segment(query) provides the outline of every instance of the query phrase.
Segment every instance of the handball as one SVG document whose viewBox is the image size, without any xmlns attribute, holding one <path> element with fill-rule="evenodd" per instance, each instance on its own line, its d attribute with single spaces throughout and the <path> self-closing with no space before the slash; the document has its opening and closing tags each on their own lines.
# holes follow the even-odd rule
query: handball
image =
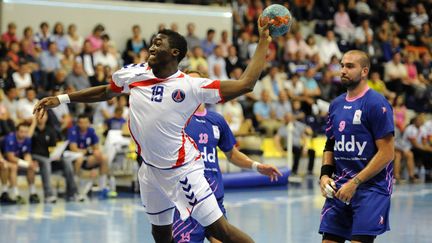
<svg viewBox="0 0 432 243">
<path fill-rule="evenodd" d="M 274 37 L 280 36 L 288 32 L 292 23 L 292 16 L 289 10 L 285 7 L 281 5 L 277 4 L 273 4 L 264 9 L 262 16 L 268 18 L 269 22 L 269 28 L 270 34 L 273 38 Z"/>
</svg>

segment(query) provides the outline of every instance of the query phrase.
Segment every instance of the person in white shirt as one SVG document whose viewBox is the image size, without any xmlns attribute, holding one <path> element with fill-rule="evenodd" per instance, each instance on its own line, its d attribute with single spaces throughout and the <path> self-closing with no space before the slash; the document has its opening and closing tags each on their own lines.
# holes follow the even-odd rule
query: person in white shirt
<svg viewBox="0 0 432 243">
<path fill-rule="evenodd" d="M 184 131 L 187 121 L 201 103 L 215 103 L 231 99 L 252 91 L 255 84 L 265 64 L 265 59 L 271 39 L 268 28 L 268 19 L 259 19 L 259 31 L 260 35 L 258 45 L 254 55 L 240 80 L 223 81 L 191 77 L 178 70 L 178 65 L 187 53 L 187 42 L 183 36 L 170 30 L 161 30 L 152 41 L 148 63 L 134 64 L 127 66 L 113 74 L 112 83 L 108 85 L 89 88 L 68 94 L 44 98 L 35 106 L 34 113 L 39 118 L 45 114 L 46 110 L 62 103 L 73 102 L 95 102 L 107 100 L 122 93 L 130 93 L 130 125 L 131 137 L 136 141 L 139 158 L 142 163 L 138 174 L 143 204 L 145 208 L 152 226 L 153 239 L 157 242 L 173 242 L 172 229 L 174 207 L 178 209 L 183 220 L 191 216 L 207 229 L 213 237 L 223 242 L 254 242 L 251 238 L 227 222 L 222 213 L 204 175 L 204 164 L 194 142 Z M 258 161 L 252 168 L 258 168 Z"/>
<path fill-rule="evenodd" d="M 32 112 L 34 107 L 37 103 L 39 101 L 36 97 L 36 92 L 34 88 L 30 87 L 26 89 L 25 93 L 25 97 L 20 99 L 18 103 L 17 113 L 18 119 L 23 120 L 29 123 L 29 124 L 32 122 L 33 118 L 33 114 Z"/>
<path fill-rule="evenodd" d="M 320 46 L 320 56 L 322 61 L 326 64 L 330 63 L 331 57 L 335 54 L 339 60 L 342 56 L 342 54 L 339 48 L 335 39 L 334 32 L 330 30 L 328 32 L 327 30 L 326 38 L 322 40 L 319 46 Z"/>
</svg>

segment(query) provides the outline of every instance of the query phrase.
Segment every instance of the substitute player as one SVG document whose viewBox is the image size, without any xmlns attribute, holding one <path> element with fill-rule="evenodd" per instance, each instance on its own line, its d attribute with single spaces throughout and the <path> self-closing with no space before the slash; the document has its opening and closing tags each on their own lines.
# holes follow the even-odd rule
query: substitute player
<svg viewBox="0 0 432 243">
<path fill-rule="evenodd" d="M 271 181 L 276 180 L 278 176 L 282 176 L 278 169 L 272 165 L 264 164 L 254 161 L 241 152 L 235 147 L 236 141 L 233 134 L 224 118 L 220 114 L 206 109 L 203 103 L 194 114 L 185 130 L 188 135 L 196 142 L 203 159 L 205 167 L 205 177 L 209 184 L 217 200 L 218 204 L 225 216 L 226 212 L 223 204 L 224 192 L 224 188 L 222 178 L 222 174 L 219 166 L 217 148 L 218 147 L 223 151 L 230 162 L 242 168 L 253 169 L 264 175 L 269 176 Z M 196 220 L 189 218 L 185 221 L 181 220 L 179 211 L 177 209 L 174 215 L 173 232 L 174 241 L 178 243 L 192 242 L 196 243 L 205 241 L 206 235 L 205 228 L 200 225 Z M 211 237 L 208 237 L 211 243 L 220 242 Z M 192 72 L 189 76 L 199 77 L 199 74 Z M 181 189 L 188 191 L 188 186 Z"/>
<path fill-rule="evenodd" d="M 341 63 L 342 68 L 341 73 L 342 84 L 347 88 L 347 92 L 336 98 L 330 105 L 328 123 L 326 131 L 327 139 L 323 157 L 323 165 L 321 169 L 320 184 L 322 194 L 327 198 L 322 211 L 319 231 L 323 236 L 323 242 L 344 242 L 348 240 L 365 243 L 373 242 L 376 237 L 389 229 L 390 198 L 392 191 L 394 147 L 394 128 L 392 107 L 382 95 L 370 89 L 367 84 L 367 79 L 370 68 L 370 62 L 368 57 L 364 52 L 353 50 L 344 54 Z"/>
<path fill-rule="evenodd" d="M 138 173 L 142 202 L 146 209 L 149 220 L 152 225 L 152 233 L 156 242 L 173 242 L 172 228 L 174 208 L 178 209 L 183 221 L 191 216 L 207 229 L 212 236 L 223 242 L 254 242 L 251 238 L 227 222 L 204 175 L 204 164 L 195 143 L 183 130 L 189 119 L 201 103 L 215 103 L 231 99 L 252 91 L 266 62 L 265 60 L 271 38 L 269 34 L 267 21 L 259 19 L 259 29 L 260 37 L 255 53 L 244 73 L 237 81 L 222 81 L 191 77 L 178 70 L 178 65 L 187 52 L 187 44 L 185 38 L 179 34 L 170 30 L 161 30 L 152 42 L 148 63 L 130 65 L 114 73 L 110 85 L 98 86 L 59 96 L 43 98 L 33 109 L 37 117 L 43 116 L 47 109 L 69 102 L 95 102 L 107 100 L 122 93 L 130 93 L 130 117 L 129 122 L 131 134 L 137 145 L 138 152 L 143 162 Z M 191 187 L 189 192 L 184 192 L 183 187 Z"/>
</svg>

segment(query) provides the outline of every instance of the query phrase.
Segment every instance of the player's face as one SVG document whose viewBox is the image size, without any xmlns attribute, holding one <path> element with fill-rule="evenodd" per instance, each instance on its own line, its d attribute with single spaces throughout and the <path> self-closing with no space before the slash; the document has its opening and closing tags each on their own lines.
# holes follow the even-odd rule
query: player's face
<svg viewBox="0 0 432 243">
<path fill-rule="evenodd" d="M 157 65 L 165 64 L 169 62 L 174 58 L 171 54 L 171 49 L 169 45 L 168 38 L 167 36 L 162 34 L 158 34 L 153 40 L 152 44 L 149 49 L 149 52 L 148 63 L 150 67 L 159 66 Z"/>
<path fill-rule="evenodd" d="M 27 136 L 28 138 L 29 128 L 30 127 L 24 126 L 20 126 L 16 134 L 17 138 L 17 139 L 21 140 L 26 138 Z"/>
<path fill-rule="evenodd" d="M 341 63 L 341 79 L 342 83 L 348 90 L 352 90 L 356 88 L 360 83 L 362 79 L 363 76 L 367 75 L 367 68 L 361 66 L 360 61 L 359 63 L 359 58 L 356 54 L 348 53 L 343 56 Z"/>
</svg>

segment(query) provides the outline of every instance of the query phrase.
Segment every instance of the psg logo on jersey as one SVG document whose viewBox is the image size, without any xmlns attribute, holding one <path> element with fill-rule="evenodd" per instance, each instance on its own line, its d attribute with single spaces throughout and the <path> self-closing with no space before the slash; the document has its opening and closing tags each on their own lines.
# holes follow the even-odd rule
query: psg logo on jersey
<svg viewBox="0 0 432 243">
<path fill-rule="evenodd" d="M 178 103 L 182 102 L 185 98 L 185 93 L 184 91 L 180 89 L 177 89 L 173 91 L 172 95 L 172 99 L 177 103 Z"/>
</svg>

